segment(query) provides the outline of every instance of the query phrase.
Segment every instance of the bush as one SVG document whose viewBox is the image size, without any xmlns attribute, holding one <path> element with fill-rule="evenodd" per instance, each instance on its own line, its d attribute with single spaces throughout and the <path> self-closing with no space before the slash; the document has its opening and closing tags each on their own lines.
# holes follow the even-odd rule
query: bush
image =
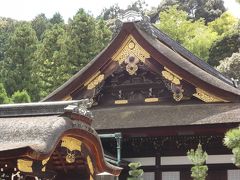
<svg viewBox="0 0 240 180">
<path fill-rule="evenodd" d="M 141 163 L 139 162 L 132 162 L 134 163 L 129 163 L 128 167 L 129 166 L 130 167 L 129 174 L 131 176 L 126 179 L 129 180 L 142 180 L 144 179 L 140 177 L 144 174 L 142 173 L 144 173 L 142 169 L 139 169 L 140 166 L 141 168 Z"/>
<path fill-rule="evenodd" d="M 26 90 L 22 90 L 24 91 L 18 91 L 14 92 L 14 94 L 12 96 L 12 101 L 15 103 L 27 103 L 31 102 L 30 96 L 28 94 Z"/>
</svg>

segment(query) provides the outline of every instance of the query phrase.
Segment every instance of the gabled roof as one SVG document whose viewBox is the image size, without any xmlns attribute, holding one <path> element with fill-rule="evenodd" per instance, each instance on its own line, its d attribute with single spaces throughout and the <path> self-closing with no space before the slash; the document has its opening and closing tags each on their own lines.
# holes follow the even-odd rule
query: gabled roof
<svg viewBox="0 0 240 180">
<path fill-rule="evenodd" d="M 107 172 L 118 177 L 122 169 L 112 165 L 105 161 L 103 148 L 99 137 L 96 131 L 91 125 L 93 119 L 91 112 L 86 109 L 85 102 L 75 102 L 73 104 L 66 107 L 67 102 L 54 103 L 35 103 L 11 105 L 0 106 L 3 111 L 12 110 L 13 114 L 10 113 L 0 114 L 0 132 L 1 136 L 0 141 L 0 160 L 6 160 L 17 158 L 18 160 L 27 159 L 30 161 L 43 161 L 50 158 L 50 161 L 56 161 L 52 158 L 57 148 L 63 149 L 66 148 L 70 151 L 80 151 L 83 156 L 87 155 L 91 156 L 95 163 L 95 172 L 100 173 Z M 87 149 L 85 155 L 83 149 Z M 60 155 L 60 159 L 66 155 Z M 17 116 L 15 117 L 7 117 L 9 116 Z M 21 172 L 20 165 L 18 167 Z M 62 109 L 65 104 L 64 110 Z M 22 110 L 24 113 L 21 114 Z"/>
<path fill-rule="evenodd" d="M 114 64 L 114 59 L 119 51 L 124 49 L 124 47 L 129 39 L 129 37 L 139 45 L 142 51 L 146 51 L 150 57 L 147 57 L 146 63 L 151 68 L 158 71 L 158 69 L 151 60 L 153 59 L 167 70 L 172 75 L 184 80 L 192 85 L 196 88 L 197 96 L 200 98 L 204 96 L 208 98 L 213 99 L 219 102 L 240 102 L 240 90 L 236 88 L 231 80 L 227 78 L 205 62 L 194 55 L 151 24 L 140 21 L 138 22 L 131 22 L 123 23 L 120 31 L 110 44 L 88 64 L 65 83 L 42 100 L 45 101 L 54 101 L 72 99 L 72 95 L 95 80 L 95 83 L 107 78 L 112 72 L 109 72 Z M 109 69 L 106 73 L 103 71 Z M 99 77 L 102 73 L 103 76 Z M 214 102 L 213 100 L 208 102 Z M 96 79 L 101 78 L 101 80 Z"/>
</svg>

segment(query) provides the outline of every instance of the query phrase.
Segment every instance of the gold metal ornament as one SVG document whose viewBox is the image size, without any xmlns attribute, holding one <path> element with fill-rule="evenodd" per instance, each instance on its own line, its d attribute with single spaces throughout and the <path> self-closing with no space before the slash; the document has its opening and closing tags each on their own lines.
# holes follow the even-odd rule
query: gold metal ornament
<svg viewBox="0 0 240 180">
<path fill-rule="evenodd" d="M 119 105 L 122 104 L 127 104 L 128 102 L 128 100 L 115 100 L 115 102 L 114 103 Z"/>
<path fill-rule="evenodd" d="M 104 80 L 104 74 L 101 74 L 98 76 L 92 81 L 88 84 L 87 89 L 91 90 L 92 89 L 93 89 L 98 85 Z"/>
<path fill-rule="evenodd" d="M 50 158 L 50 157 L 42 161 L 42 165 L 44 166 L 42 169 L 43 172 L 47 171 L 46 170 L 46 165 Z"/>
<path fill-rule="evenodd" d="M 33 172 L 32 167 L 33 163 L 34 162 L 30 160 L 18 159 L 17 162 L 17 166 L 19 171 L 24 172 L 28 172 L 29 173 Z"/>
<path fill-rule="evenodd" d="M 182 78 L 171 71 L 169 69 L 165 68 L 163 69 L 166 69 L 162 71 L 162 76 L 166 79 L 172 82 L 173 84 L 180 85 L 180 80 L 182 80 Z"/>
<path fill-rule="evenodd" d="M 75 154 L 71 152 L 68 152 L 66 158 L 66 162 L 70 164 L 75 162 L 75 158 L 76 160 L 75 155 Z"/>
<path fill-rule="evenodd" d="M 196 88 L 196 93 L 195 93 L 192 95 L 203 101 L 208 103 L 211 102 L 229 102 L 225 100 L 224 100 L 213 95 L 199 88 Z"/>
<path fill-rule="evenodd" d="M 146 97 L 145 102 L 149 103 L 156 102 L 160 101 L 159 100 L 159 98 L 147 98 Z"/>
<path fill-rule="evenodd" d="M 90 175 L 90 179 L 88 180 L 93 180 L 95 179 L 91 176 L 93 175 Z"/>
<path fill-rule="evenodd" d="M 92 161 L 89 155 L 87 157 L 87 162 L 89 169 L 89 170 L 92 176 L 94 173 L 94 169 Z"/>
<path fill-rule="evenodd" d="M 61 146 L 66 148 L 70 151 L 75 151 L 73 150 L 81 151 L 81 147 L 82 143 L 81 141 L 75 138 L 66 136 L 62 138 L 62 141 Z"/>
<path fill-rule="evenodd" d="M 141 47 L 132 35 L 129 35 L 122 45 L 118 50 L 112 57 L 113 61 L 117 61 L 120 65 L 121 64 L 131 55 L 133 55 L 139 59 L 140 61 L 145 62 L 145 59 L 150 57 L 150 55 L 146 50 Z"/>
<path fill-rule="evenodd" d="M 126 69 L 126 70 L 129 74 L 130 75 L 134 75 L 138 69 L 138 66 L 135 64 L 127 64 Z"/>
<path fill-rule="evenodd" d="M 178 93 L 174 92 L 173 95 L 174 100 L 178 102 L 182 100 L 183 98 L 183 91 L 181 91 Z"/>
</svg>

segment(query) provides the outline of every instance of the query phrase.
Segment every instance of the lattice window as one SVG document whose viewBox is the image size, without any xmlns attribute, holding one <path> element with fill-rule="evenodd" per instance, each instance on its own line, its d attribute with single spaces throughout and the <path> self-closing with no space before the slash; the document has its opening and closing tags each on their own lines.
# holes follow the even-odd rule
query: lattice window
<svg viewBox="0 0 240 180">
<path fill-rule="evenodd" d="M 227 175 L 228 173 L 228 180 L 240 180 L 240 170 L 228 170 Z"/>
<path fill-rule="evenodd" d="M 174 172 L 162 172 L 162 180 L 180 180 L 180 172 L 176 172 L 178 171 Z"/>
<path fill-rule="evenodd" d="M 155 173 L 153 172 L 144 172 L 143 179 L 146 180 L 155 180 Z"/>
</svg>

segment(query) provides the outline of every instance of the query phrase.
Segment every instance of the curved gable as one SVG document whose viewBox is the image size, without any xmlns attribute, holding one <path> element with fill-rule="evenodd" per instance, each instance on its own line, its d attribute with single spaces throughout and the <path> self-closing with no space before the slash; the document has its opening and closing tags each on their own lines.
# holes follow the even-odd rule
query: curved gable
<svg viewBox="0 0 240 180">
<path fill-rule="evenodd" d="M 91 98 L 96 98 L 106 82 L 113 76 L 119 76 L 119 78 L 127 78 L 122 76 L 127 73 L 129 75 L 129 79 L 133 79 L 133 75 L 135 77 L 142 68 L 145 73 L 151 72 L 149 76 L 153 74 L 164 81 L 165 85 L 172 94 L 173 98 L 177 101 L 189 99 L 198 99 L 205 102 L 239 102 L 240 98 L 240 90 L 234 87 L 229 80 L 211 67 L 197 61 L 188 56 L 182 52 L 174 50 L 170 43 L 168 44 L 160 38 L 155 28 L 151 26 L 152 31 L 142 30 L 140 21 L 139 23 L 129 22 L 131 23 L 124 23 L 117 37 L 93 60 L 84 68 L 81 70 L 68 81 L 42 101 L 52 101 L 72 99 Z M 152 102 L 160 101 L 160 97 L 159 97 L 149 95 L 145 97 L 145 101 Z M 116 104 L 123 104 L 128 103 L 128 99 L 115 98 Z M 152 85 L 157 86 L 154 79 L 151 76 Z M 139 87 L 146 87 L 144 83 Z M 136 87 L 136 83 L 132 86 L 132 88 Z M 115 86 L 113 81 L 111 87 Z M 153 88 L 149 85 L 148 89 Z"/>
</svg>

